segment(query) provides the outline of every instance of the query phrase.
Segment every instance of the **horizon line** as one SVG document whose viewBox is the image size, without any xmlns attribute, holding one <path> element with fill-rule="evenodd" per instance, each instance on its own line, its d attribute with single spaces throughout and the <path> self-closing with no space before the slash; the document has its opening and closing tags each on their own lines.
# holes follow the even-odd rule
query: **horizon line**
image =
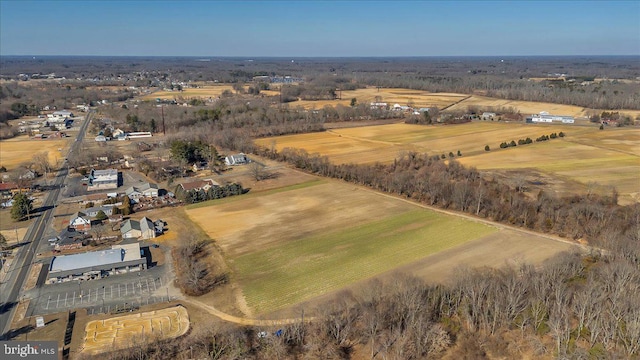
<svg viewBox="0 0 640 360">
<path fill-rule="evenodd" d="M 108 55 L 84 54 L 0 54 L 0 57 L 138 57 L 161 58 L 169 58 L 167 57 L 179 58 L 245 58 L 249 59 L 254 58 L 275 58 L 279 59 L 298 58 L 308 59 L 311 58 L 431 58 L 454 57 L 473 57 L 496 58 L 505 57 L 503 58 L 526 57 L 640 57 L 640 53 L 636 54 L 574 54 L 570 55 L 566 54 L 552 54 L 536 55 L 532 54 L 514 55 L 418 55 L 342 55 L 338 56 L 326 55 L 318 55 L 312 56 L 300 55 L 229 55 Z"/>
</svg>

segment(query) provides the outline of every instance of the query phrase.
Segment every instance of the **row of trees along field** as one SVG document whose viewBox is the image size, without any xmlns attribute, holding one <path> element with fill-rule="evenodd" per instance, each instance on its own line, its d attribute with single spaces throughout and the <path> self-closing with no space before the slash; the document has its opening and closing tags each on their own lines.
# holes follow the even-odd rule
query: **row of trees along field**
<svg viewBox="0 0 640 360">
<path fill-rule="evenodd" d="M 475 168 L 466 168 L 454 160 L 442 161 L 439 157 L 410 152 L 397 159 L 391 164 L 360 165 L 352 164 L 333 165 L 326 157 L 315 154 L 311 155 L 300 149 L 284 149 L 280 152 L 273 149 L 259 148 L 255 153 L 269 158 L 287 162 L 300 169 L 323 176 L 336 178 L 362 185 L 381 191 L 399 195 L 440 208 L 457 210 L 501 222 L 544 232 L 557 234 L 574 239 L 585 238 L 600 245 L 619 235 L 640 230 L 637 223 L 640 216 L 640 205 L 618 206 L 615 188 L 608 197 L 594 194 L 561 198 L 542 191 L 535 200 L 530 198 L 518 190 L 498 181 L 485 179 Z"/>
<path fill-rule="evenodd" d="M 427 358 L 472 359 L 513 358 L 571 358 L 578 359 L 637 358 L 640 350 L 640 269 L 626 255 L 613 250 L 606 255 L 565 253 L 550 260 L 540 269 L 524 264 L 497 269 L 458 269 L 453 283 L 446 285 L 429 285 L 417 278 L 400 275 L 388 280 L 376 281 L 339 294 L 336 300 L 306 312 L 314 314 L 313 320 L 304 323 L 304 310 L 300 309 L 300 322 L 266 328 L 212 325 L 204 325 L 185 337 L 166 341 L 158 341 L 109 354 L 108 359 L 169 359 L 188 354 L 192 358 L 229 359 L 349 359 L 357 353 L 359 358 L 382 359 L 423 359 Z"/>
</svg>

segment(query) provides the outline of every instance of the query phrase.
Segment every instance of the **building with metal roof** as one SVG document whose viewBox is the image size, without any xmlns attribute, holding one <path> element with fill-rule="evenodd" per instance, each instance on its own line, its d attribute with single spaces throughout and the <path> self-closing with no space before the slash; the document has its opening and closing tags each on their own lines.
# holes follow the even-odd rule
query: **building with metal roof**
<svg viewBox="0 0 640 360">
<path fill-rule="evenodd" d="M 63 255 L 54 257 L 49 267 L 49 271 L 48 278 L 50 282 L 78 279 L 84 279 L 86 280 L 125 272 L 142 270 L 146 267 L 147 259 L 141 256 L 139 243 L 122 245 L 114 245 L 112 249 L 89 252 L 70 255 Z"/>
<path fill-rule="evenodd" d="M 113 169 L 97 170 L 92 169 L 91 172 L 87 178 L 88 180 L 88 185 L 87 189 L 88 191 L 108 189 L 114 189 L 118 188 L 119 178 L 117 169 Z"/>
</svg>

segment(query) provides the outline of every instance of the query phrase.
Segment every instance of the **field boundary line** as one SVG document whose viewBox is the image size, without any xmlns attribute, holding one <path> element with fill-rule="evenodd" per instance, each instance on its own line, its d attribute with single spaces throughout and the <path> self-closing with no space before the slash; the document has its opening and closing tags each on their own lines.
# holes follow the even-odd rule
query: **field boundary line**
<svg viewBox="0 0 640 360">
<path fill-rule="evenodd" d="M 366 142 L 368 142 L 386 145 L 395 146 L 401 146 L 406 144 L 390 142 L 386 141 L 369 139 L 342 134 L 336 132 L 332 129 L 327 129 L 326 132 L 338 137 L 342 137 L 348 139 Z"/>
<path fill-rule="evenodd" d="M 469 95 L 465 97 L 443 108 L 438 111 L 444 111 L 447 109 L 459 104 L 472 97 L 474 95 Z"/>
<path fill-rule="evenodd" d="M 581 244 L 577 242 L 565 239 L 561 237 L 525 229 L 515 226 L 497 222 L 450 210 L 446 210 L 435 207 L 433 207 L 414 201 L 378 191 L 365 187 L 362 189 L 384 196 L 400 200 L 423 208 L 445 214 L 464 218 L 473 221 L 482 223 L 501 229 L 507 229 L 531 235 L 537 236 L 564 243 L 577 246 L 585 250 L 596 250 L 604 252 L 604 250 L 587 245 Z"/>
</svg>

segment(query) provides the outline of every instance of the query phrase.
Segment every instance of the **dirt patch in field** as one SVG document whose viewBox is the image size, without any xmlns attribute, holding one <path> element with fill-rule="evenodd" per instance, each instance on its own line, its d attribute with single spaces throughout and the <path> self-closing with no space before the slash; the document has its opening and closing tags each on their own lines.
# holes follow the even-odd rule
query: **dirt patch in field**
<svg viewBox="0 0 640 360">
<path fill-rule="evenodd" d="M 189 328 L 189 316 L 185 307 L 180 306 L 128 315 L 114 317 L 106 319 L 89 321 L 85 327 L 86 336 L 81 351 L 88 354 L 95 354 L 107 352 L 119 348 L 135 346 L 136 341 L 147 341 L 157 339 L 166 339 L 178 337 L 186 333 Z"/>
<path fill-rule="evenodd" d="M 22 241 L 28 229 L 28 227 L 17 227 L 13 229 L 1 230 L 0 229 L 0 233 L 4 236 L 7 241 L 8 246 L 9 246 L 13 245 Z"/>
</svg>

